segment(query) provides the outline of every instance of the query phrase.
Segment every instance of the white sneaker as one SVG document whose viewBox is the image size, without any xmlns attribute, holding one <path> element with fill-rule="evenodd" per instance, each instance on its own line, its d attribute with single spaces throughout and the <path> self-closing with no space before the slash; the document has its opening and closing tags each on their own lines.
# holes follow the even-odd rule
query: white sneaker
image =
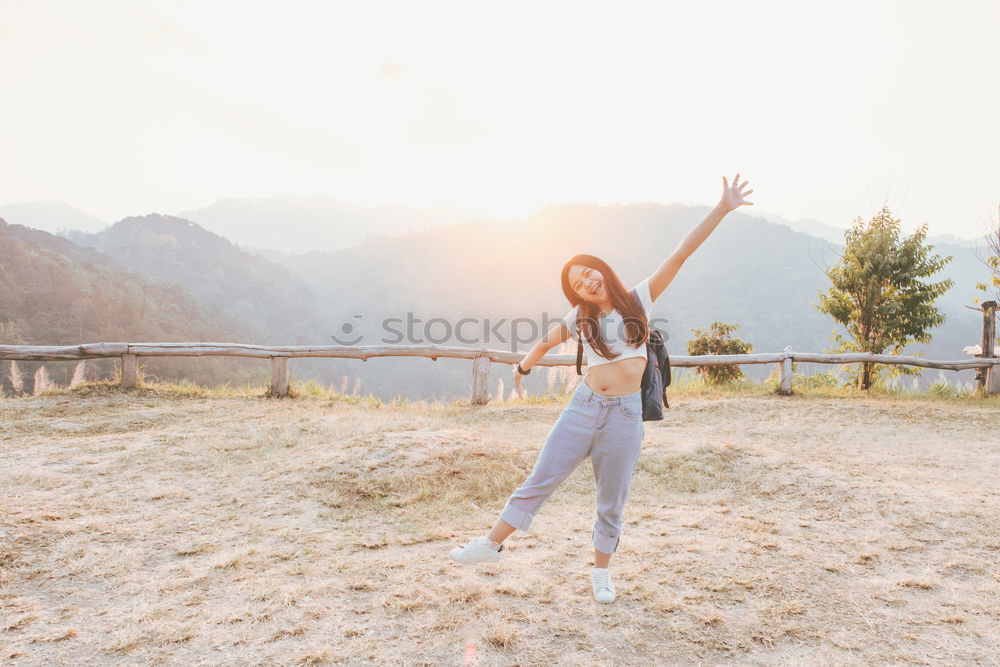
<svg viewBox="0 0 1000 667">
<path fill-rule="evenodd" d="M 591 578 L 595 601 L 603 603 L 608 603 L 614 601 L 616 594 L 614 586 L 607 568 L 591 568 Z"/>
<path fill-rule="evenodd" d="M 481 561 L 492 562 L 499 562 L 501 557 L 500 553 L 503 549 L 503 544 L 499 545 L 499 549 L 493 549 L 487 537 L 481 536 L 472 540 L 463 547 L 453 549 L 449 552 L 449 556 L 455 561 L 463 563 L 473 563 Z"/>
</svg>

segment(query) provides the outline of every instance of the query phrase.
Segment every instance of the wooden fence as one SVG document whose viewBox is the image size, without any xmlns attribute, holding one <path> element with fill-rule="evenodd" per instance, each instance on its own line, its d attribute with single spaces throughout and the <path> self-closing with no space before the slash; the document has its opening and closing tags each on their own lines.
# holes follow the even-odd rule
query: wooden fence
<svg viewBox="0 0 1000 667">
<path fill-rule="evenodd" d="M 139 357 L 214 356 L 245 357 L 271 360 L 270 396 L 286 396 L 288 392 L 288 360 L 292 358 L 317 357 L 367 359 L 375 357 L 401 356 L 431 358 L 459 358 L 472 360 L 471 404 L 487 404 L 490 363 L 517 364 L 525 354 L 478 348 L 397 345 L 389 346 L 266 346 L 229 343 L 138 343 L 114 342 L 63 346 L 18 346 L 0 345 L 0 360 L 47 361 L 121 357 L 121 385 L 128 387 L 137 386 Z M 839 364 L 870 362 L 885 364 L 899 364 L 949 370 L 983 369 L 981 384 L 988 394 L 1000 394 L 1000 359 L 992 356 L 992 346 L 983 346 L 985 356 L 949 361 L 935 361 L 913 356 L 879 355 L 868 353 L 829 354 L 792 351 L 789 347 L 778 353 L 724 355 L 671 356 L 671 367 L 697 367 L 737 364 L 777 364 L 779 377 L 779 394 L 792 394 L 792 362 Z M 549 354 L 536 361 L 535 366 L 575 366 L 576 354 Z"/>
</svg>

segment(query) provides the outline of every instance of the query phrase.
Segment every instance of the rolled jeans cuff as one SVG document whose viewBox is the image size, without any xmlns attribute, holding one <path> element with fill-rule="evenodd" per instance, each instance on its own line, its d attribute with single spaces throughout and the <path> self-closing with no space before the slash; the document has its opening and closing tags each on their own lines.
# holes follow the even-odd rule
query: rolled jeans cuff
<svg viewBox="0 0 1000 667">
<path fill-rule="evenodd" d="M 598 551 L 608 554 L 612 554 L 616 552 L 620 539 L 620 535 L 615 537 L 611 537 L 601 534 L 594 530 L 592 535 L 594 548 Z"/>
<path fill-rule="evenodd" d="M 513 506 L 508 502 L 500 514 L 500 518 L 504 521 L 517 529 L 529 531 L 534 517 L 530 514 Z"/>
</svg>

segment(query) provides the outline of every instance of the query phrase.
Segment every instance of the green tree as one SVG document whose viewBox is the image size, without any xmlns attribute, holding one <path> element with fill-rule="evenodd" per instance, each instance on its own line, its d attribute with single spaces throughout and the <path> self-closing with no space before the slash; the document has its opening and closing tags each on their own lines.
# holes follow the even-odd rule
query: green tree
<svg viewBox="0 0 1000 667">
<path fill-rule="evenodd" d="M 996 291 L 996 295 L 990 300 L 1000 301 L 1000 222 L 998 222 L 996 229 L 991 231 L 986 237 L 989 246 L 989 250 L 992 254 L 985 259 L 984 262 L 991 273 L 990 284 Z M 976 289 L 985 292 L 989 291 L 986 283 L 976 283 Z M 982 300 L 979 298 L 974 298 L 975 304 L 981 304 Z"/>
<path fill-rule="evenodd" d="M 953 286 L 954 281 L 926 282 L 922 280 L 940 271 L 953 257 L 928 256 L 934 246 L 923 244 L 928 226 L 922 224 L 912 236 L 901 238 L 901 221 L 892 217 L 889 207 L 884 207 L 868 223 L 859 217 L 845 234 L 845 251 L 839 263 L 825 271 L 831 282 L 830 290 L 819 293 L 820 303 L 813 305 L 846 327 L 850 340 L 835 331 L 833 339 L 839 346 L 831 352 L 869 352 L 882 355 L 888 348 L 896 355 L 911 341 L 926 343 L 932 340 L 928 330 L 946 320 L 934 305 L 935 299 Z M 848 368 L 853 384 L 867 391 L 879 378 L 874 362 L 863 362 L 860 368 Z M 895 364 L 889 371 L 889 375 L 916 374 L 920 370 Z"/>
<path fill-rule="evenodd" d="M 691 328 L 694 337 L 687 342 L 687 350 L 689 355 L 713 355 L 746 354 L 752 352 L 752 345 L 740 339 L 732 338 L 731 335 L 740 325 L 731 325 L 716 321 L 711 324 L 708 331 L 701 328 Z M 729 365 L 703 366 L 695 367 L 696 372 L 702 376 L 708 383 L 717 384 L 740 380 L 745 377 L 739 366 L 735 364 Z"/>
</svg>

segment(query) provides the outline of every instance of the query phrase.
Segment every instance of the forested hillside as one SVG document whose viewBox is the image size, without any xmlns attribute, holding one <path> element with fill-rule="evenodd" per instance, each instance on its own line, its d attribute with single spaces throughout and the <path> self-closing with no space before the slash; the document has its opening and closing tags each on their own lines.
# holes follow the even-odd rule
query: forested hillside
<svg viewBox="0 0 1000 667">
<path fill-rule="evenodd" d="M 0 344 L 29 345 L 70 345 L 82 343 L 124 341 L 209 341 L 245 339 L 248 333 L 238 321 L 210 310 L 179 284 L 152 280 L 138 272 L 122 270 L 115 259 L 92 248 L 82 248 L 56 235 L 0 221 Z M 165 380 L 193 376 L 207 382 L 222 382 L 250 376 L 238 364 L 215 359 L 177 358 L 161 360 L 143 358 L 144 371 Z M 45 362 L 51 377 L 64 385 L 73 371 L 74 362 Z M 117 360 L 91 361 L 90 378 L 111 372 Z M 38 362 L 18 362 L 29 389 Z M 11 390 L 8 361 L 0 369 L 0 388 Z"/>
<path fill-rule="evenodd" d="M 153 214 L 123 219 L 97 234 L 71 233 L 66 235 L 77 244 L 97 249 L 114 256 L 115 261 L 154 280 L 177 282 L 213 311 L 236 319 L 247 329 L 248 335 L 237 342 L 283 345 L 315 342 L 320 335 L 315 302 L 309 290 L 284 267 L 241 249 L 226 238 L 206 230 L 197 224 L 181 218 Z"/>
</svg>

